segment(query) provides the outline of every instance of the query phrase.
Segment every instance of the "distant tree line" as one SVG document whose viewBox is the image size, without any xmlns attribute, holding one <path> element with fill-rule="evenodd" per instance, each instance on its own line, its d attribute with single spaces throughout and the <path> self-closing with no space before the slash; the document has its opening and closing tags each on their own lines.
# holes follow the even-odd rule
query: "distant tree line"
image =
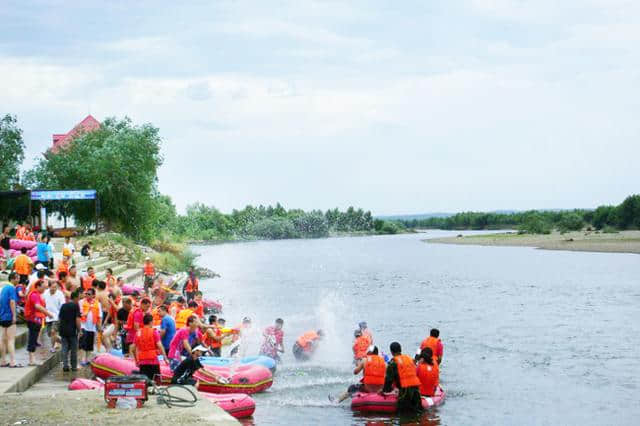
<svg viewBox="0 0 640 426">
<path fill-rule="evenodd" d="M 349 207 L 345 212 L 335 209 L 324 212 L 317 210 L 307 212 L 298 209 L 288 210 L 278 203 L 274 206 L 249 206 L 226 215 L 214 207 L 198 203 L 189 206 L 185 215 L 179 215 L 170 197 L 159 193 L 157 186 L 157 171 L 163 162 L 159 129 L 150 124 L 135 125 L 130 119 L 107 118 L 97 130 L 79 134 L 67 145 L 56 152 L 50 151 L 38 159 L 34 167 L 20 176 L 19 172 L 24 156 L 24 141 L 15 116 L 7 115 L 0 119 L 0 191 L 30 189 L 57 190 L 80 189 L 96 189 L 100 201 L 99 226 L 102 230 L 118 232 L 145 243 L 169 239 L 211 240 L 309 238 L 325 237 L 334 233 L 396 233 L 402 231 L 403 225 L 373 218 L 371 212 Z M 45 205 L 49 212 L 56 213 L 65 220 L 72 216 L 79 225 L 90 227 L 95 220 L 94 204 L 83 201 L 47 201 Z M 28 197 L 10 198 L 0 198 L 0 220 L 28 220 Z M 33 210 L 38 211 L 37 202 Z"/>
<path fill-rule="evenodd" d="M 590 227 L 595 229 L 608 231 L 613 230 L 640 229 L 640 195 L 630 195 L 618 206 L 601 206 L 594 210 L 584 209 L 549 211 L 551 210 L 533 210 L 524 212 L 502 213 L 465 212 L 446 217 L 434 217 L 423 219 L 401 220 L 395 221 L 408 229 L 482 230 L 491 229 L 504 229 L 508 228 L 517 229 L 521 232 L 540 234 L 550 233 L 554 228 L 562 232 L 579 230 Z"/>
</svg>

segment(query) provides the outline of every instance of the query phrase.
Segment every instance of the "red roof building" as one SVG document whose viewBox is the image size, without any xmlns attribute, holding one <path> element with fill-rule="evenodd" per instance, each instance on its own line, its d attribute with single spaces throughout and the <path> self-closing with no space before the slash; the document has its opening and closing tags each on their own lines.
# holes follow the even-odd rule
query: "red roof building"
<svg viewBox="0 0 640 426">
<path fill-rule="evenodd" d="M 62 147 L 68 145 L 70 141 L 81 133 L 85 132 L 89 132 L 98 129 L 100 126 L 100 122 L 95 119 L 92 115 L 88 115 L 88 116 L 75 126 L 72 130 L 65 134 L 52 134 L 53 145 L 51 149 L 52 152 L 55 153 Z"/>
</svg>

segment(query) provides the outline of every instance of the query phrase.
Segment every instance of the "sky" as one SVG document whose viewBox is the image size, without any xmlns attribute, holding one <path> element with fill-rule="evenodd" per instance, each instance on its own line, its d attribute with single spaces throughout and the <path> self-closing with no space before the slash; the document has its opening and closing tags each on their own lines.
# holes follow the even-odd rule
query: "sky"
<svg viewBox="0 0 640 426">
<path fill-rule="evenodd" d="M 589 207 L 620 203 L 627 195 L 639 192 L 640 172 L 640 2 L 623 0 L 584 0 L 310 1 L 242 1 L 236 0 L 173 2 L 149 1 L 48 1 L 2 0 L 0 8 L 0 113 L 16 114 L 27 146 L 25 168 L 50 146 L 52 133 L 65 133 L 89 113 L 99 119 L 129 116 L 136 124 L 151 123 L 160 129 L 164 162 L 159 172 L 159 190 L 171 196 L 180 212 L 190 203 L 201 202 L 226 212 L 252 205 L 281 203 L 288 208 L 318 209 L 360 207 L 377 215 L 474 210 Z"/>
</svg>

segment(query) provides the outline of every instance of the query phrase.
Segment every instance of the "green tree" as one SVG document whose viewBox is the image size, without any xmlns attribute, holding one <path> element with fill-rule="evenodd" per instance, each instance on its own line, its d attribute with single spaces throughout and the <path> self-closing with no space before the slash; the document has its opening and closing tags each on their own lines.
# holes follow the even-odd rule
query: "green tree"
<svg viewBox="0 0 640 426">
<path fill-rule="evenodd" d="M 562 231 L 576 231 L 581 230 L 584 225 L 583 218 L 579 214 L 575 213 L 568 213 L 563 215 L 560 219 L 558 224 L 558 228 Z"/>
<path fill-rule="evenodd" d="M 631 195 L 626 198 L 618 208 L 618 212 L 620 223 L 620 227 L 624 229 L 633 228 L 640 228 L 640 195 Z"/>
<path fill-rule="evenodd" d="M 158 204 L 156 187 L 157 179 L 157 170 L 163 161 L 160 151 L 160 143 L 159 130 L 150 124 L 134 125 L 128 117 L 120 120 L 109 118 L 104 121 L 99 129 L 86 133 L 81 133 L 66 147 L 61 149 L 56 153 L 48 152 L 25 178 L 31 185 L 49 189 L 96 189 L 100 203 L 100 218 L 107 229 L 125 233 L 137 239 L 148 241 L 152 237 L 156 223 L 155 214 Z M 87 224 L 93 222 L 94 210 L 90 203 L 74 203 L 73 213 L 77 221 Z"/>
<path fill-rule="evenodd" d="M 25 145 L 22 136 L 22 131 L 17 125 L 17 117 L 7 114 L 0 120 L 0 190 L 12 190 L 19 182 L 19 169 L 24 158 L 24 153 Z"/>
</svg>

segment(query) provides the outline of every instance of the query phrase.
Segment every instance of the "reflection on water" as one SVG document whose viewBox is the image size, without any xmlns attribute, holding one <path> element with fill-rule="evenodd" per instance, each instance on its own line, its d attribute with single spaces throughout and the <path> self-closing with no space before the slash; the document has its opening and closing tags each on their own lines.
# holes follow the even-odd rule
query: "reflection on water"
<svg viewBox="0 0 640 426">
<path fill-rule="evenodd" d="M 421 243 L 425 235 L 278 241 L 194 247 L 202 255 L 198 261 L 222 274 L 222 278 L 202 282 L 206 292 L 224 301 L 224 317 L 233 325 L 247 315 L 260 327 L 271 325 L 276 317 L 284 318 L 285 346 L 287 350 L 270 391 L 254 396 L 257 406 L 253 421 L 257 425 L 340 424 L 350 425 L 387 424 L 518 424 L 543 423 L 570 424 L 633 424 L 640 414 L 637 396 L 640 366 L 640 293 L 638 289 L 640 258 L 636 255 L 541 251 L 528 248 L 477 247 Z M 432 326 L 440 329 L 445 346 L 441 380 L 448 393 L 445 405 L 418 418 L 367 416 L 352 413 L 348 403 L 332 405 L 326 396 L 339 394 L 359 379 L 352 374 L 351 346 L 354 327 L 361 321 L 367 321 L 381 350 L 388 351 L 388 344 L 397 339 L 411 355 Z M 297 364 L 290 351 L 295 338 L 306 330 L 319 328 L 328 333 L 312 362 Z M 430 232 L 434 236 L 443 236 L 445 232 Z"/>
</svg>

